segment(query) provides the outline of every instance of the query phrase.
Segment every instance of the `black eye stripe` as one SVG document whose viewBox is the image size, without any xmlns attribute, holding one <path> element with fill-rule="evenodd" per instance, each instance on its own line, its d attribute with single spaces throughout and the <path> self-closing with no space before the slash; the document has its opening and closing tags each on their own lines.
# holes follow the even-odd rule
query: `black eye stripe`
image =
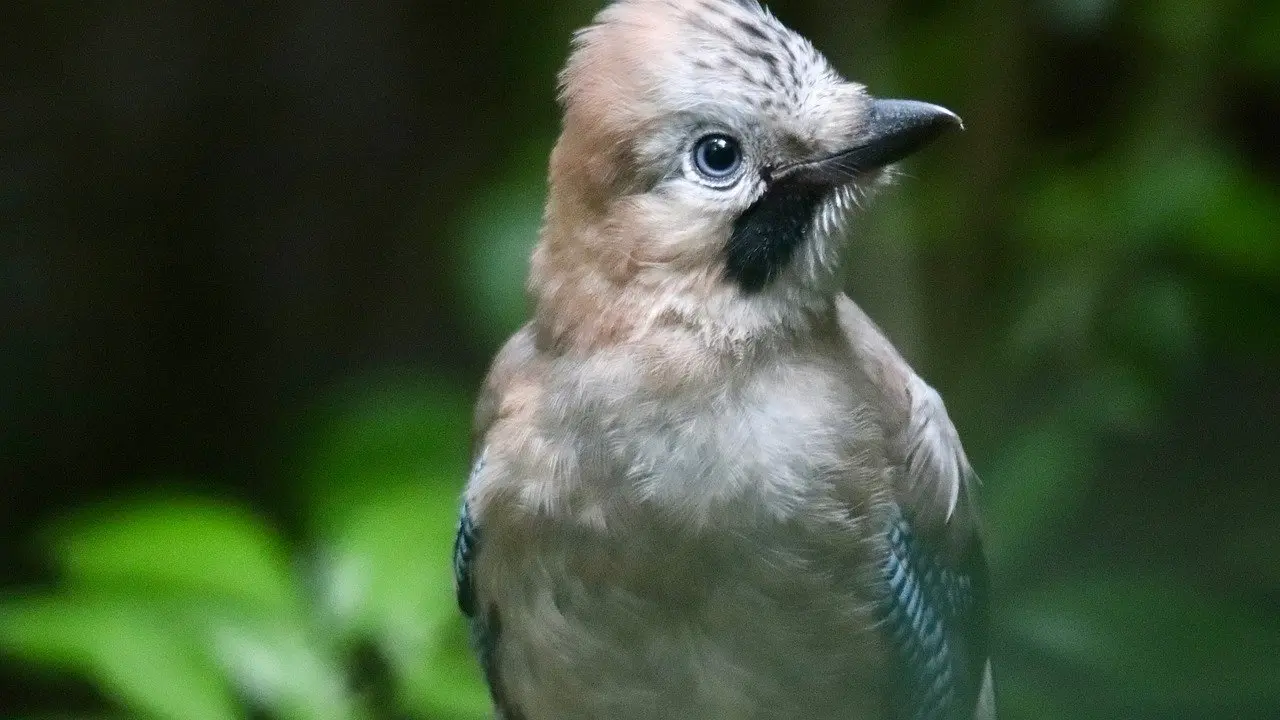
<svg viewBox="0 0 1280 720">
<path fill-rule="evenodd" d="M 727 277 L 747 293 L 759 292 L 780 275 L 792 261 L 796 251 L 805 241 L 812 228 L 816 213 L 829 191 L 818 187 L 783 183 L 773 186 L 736 220 L 725 248 Z"/>
</svg>

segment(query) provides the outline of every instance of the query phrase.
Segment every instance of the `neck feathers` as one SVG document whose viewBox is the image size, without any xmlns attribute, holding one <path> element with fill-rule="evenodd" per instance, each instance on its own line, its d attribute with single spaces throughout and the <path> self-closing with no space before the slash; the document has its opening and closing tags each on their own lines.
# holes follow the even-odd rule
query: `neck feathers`
<svg viewBox="0 0 1280 720">
<path fill-rule="evenodd" d="M 675 207 L 643 191 L 640 178 L 620 174 L 618 168 L 630 165 L 621 158 L 606 156 L 622 152 L 616 142 L 583 146 L 590 134 L 576 134 L 565 131 L 552 154 L 549 197 L 539 242 L 533 255 L 529 284 L 541 337 L 552 347 L 583 352 L 624 343 L 643 341 L 652 331 L 681 329 L 701 339 L 709 349 L 739 352 L 748 345 L 801 337 L 817 324 L 834 318 L 835 289 L 786 276 L 754 292 L 745 291 L 726 271 L 726 250 L 733 218 L 725 217 L 721 226 L 709 225 L 705 211 L 696 207 Z"/>
</svg>

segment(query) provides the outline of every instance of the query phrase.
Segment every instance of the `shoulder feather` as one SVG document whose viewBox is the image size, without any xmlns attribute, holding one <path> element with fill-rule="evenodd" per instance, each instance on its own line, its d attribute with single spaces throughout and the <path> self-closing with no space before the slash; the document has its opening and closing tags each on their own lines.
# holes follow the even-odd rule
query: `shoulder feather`
<svg viewBox="0 0 1280 720">
<path fill-rule="evenodd" d="M 871 400 L 884 427 L 887 457 L 899 470 L 894 476 L 894 496 L 902 506 L 911 510 L 916 522 L 926 527 L 939 527 L 952 522 L 961 504 L 967 504 L 967 492 L 974 475 L 957 433 L 939 394 L 918 376 L 870 318 L 845 295 L 837 303 L 839 321 L 860 371 L 865 374 L 873 389 Z"/>
</svg>

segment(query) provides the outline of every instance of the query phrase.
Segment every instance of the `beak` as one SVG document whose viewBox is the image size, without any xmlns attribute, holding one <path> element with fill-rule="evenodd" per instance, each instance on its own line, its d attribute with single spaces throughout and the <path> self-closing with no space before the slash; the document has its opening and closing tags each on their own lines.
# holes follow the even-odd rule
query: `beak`
<svg viewBox="0 0 1280 720">
<path fill-rule="evenodd" d="M 829 156 L 780 168 L 774 173 L 774 177 L 793 175 L 818 183 L 842 184 L 853 180 L 856 175 L 878 169 L 902 159 L 927 145 L 952 126 L 963 130 L 963 123 L 955 113 L 938 105 L 912 100 L 877 99 L 872 102 L 865 130 L 854 146 Z"/>
</svg>

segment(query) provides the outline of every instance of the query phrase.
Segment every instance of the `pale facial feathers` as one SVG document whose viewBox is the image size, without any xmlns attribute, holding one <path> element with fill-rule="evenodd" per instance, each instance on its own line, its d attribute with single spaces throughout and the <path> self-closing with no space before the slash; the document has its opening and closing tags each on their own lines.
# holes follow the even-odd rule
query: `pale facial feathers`
<svg viewBox="0 0 1280 720">
<path fill-rule="evenodd" d="M 551 198 L 530 281 L 545 328 L 570 344 L 596 345 L 636 336 L 657 320 L 696 326 L 732 345 L 742 336 L 797 329 L 837 286 L 843 226 L 849 212 L 884 176 L 873 168 L 817 195 L 796 213 L 804 237 L 772 255 L 768 247 L 742 262 L 766 278 L 753 293 L 744 293 L 725 277 L 735 264 L 725 251 L 743 215 L 769 193 L 769 175 L 776 169 L 838 152 L 858 141 L 872 103 L 862 86 L 842 79 L 810 44 L 753 3 L 728 0 L 622 0 L 611 5 L 575 37 L 573 54 L 560 77 L 565 126 L 550 163 Z M 725 182 L 711 182 L 694 167 L 696 143 L 716 133 L 732 139 L 741 155 L 740 168 Z M 582 318 L 588 309 L 596 320 Z"/>
</svg>

